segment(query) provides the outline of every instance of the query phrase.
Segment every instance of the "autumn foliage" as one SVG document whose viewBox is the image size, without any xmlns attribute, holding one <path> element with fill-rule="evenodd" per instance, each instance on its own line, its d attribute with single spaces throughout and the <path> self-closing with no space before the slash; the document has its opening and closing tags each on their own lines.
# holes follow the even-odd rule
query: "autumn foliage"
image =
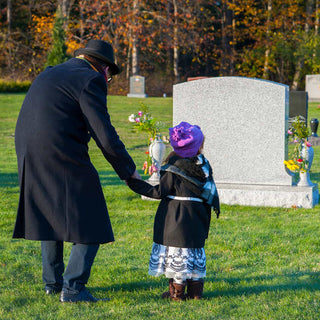
<svg viewBox="0 0 320 320">
<path fill-rule="evenodd" d="M 111 92 L 125 95 L 128 91 L 128 79 L 133 74 L 140 74 L 146 77 L 147 93 L 151 95 L 170 94 L 174 83 L 186 81 L 188 77 L 205 76 L 241 76 L 261 78 L 287 84 L 294 90 L 303 90 L 305 74 L 320 73 L 319 16 L 319 0 L 273 0 L 233 0 L 212 1 L 204 0 L 162 0 L 158 1 L 142 0 L 62 0 L 54 1 L 0 0 L 0 53 L 1 79 L 12 80 L 32 80 L 47 64 L 48 54 L 54 45 L 53 34 L 57 9 L 61 10 L 64 20 L 63 26 L 67 53 L 71 56 L 79 46 L 84 46 L 89 39 L 102 39 L 110 42 L 114 45 L 116 62 L 121 68 L 122 72 L 110 88 Z"/>
</svg>

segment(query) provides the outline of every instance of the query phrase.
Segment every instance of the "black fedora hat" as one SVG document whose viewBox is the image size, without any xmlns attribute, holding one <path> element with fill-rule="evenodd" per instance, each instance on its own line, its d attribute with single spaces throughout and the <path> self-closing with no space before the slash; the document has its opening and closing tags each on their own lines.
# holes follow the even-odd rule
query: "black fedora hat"
<svg viewBox="0 0 320 320">
<path fill-rule="evenodd" d="M 106 63 L 110 68 L 113 75 L 117 74 L 120 72 L 119 68 L 114 62 L 113 48 L 110 44 L 104 41 L 100 40 L 89 40 L 85 47 L 86 48 L 80 48 L 74 51 L 74 57 L 82 54 L 94 57 Z"/>
</svg>

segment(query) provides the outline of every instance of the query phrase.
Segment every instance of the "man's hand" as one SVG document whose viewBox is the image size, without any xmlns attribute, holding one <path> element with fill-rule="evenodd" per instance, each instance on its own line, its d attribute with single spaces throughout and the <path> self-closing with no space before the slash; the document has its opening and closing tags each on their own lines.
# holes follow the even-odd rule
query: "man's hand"
<svg viewBox="0 0 320 320">
<path fill-rule="evenodd" d="M 141 180 L 141 177 L 137 170 L 135 170 L 135 171 L 131 177 L 131 178 L 135 178 L 136 179 Z"/>
<path fill-rule="evenodd" d="M 135 171 L 130 178 L 134 178 L 140 180 L 142 180 L 140 175 L 136 169 Z M 128 186 L 127 180 L 125 180 L 125 182 Z"/>
</svg>

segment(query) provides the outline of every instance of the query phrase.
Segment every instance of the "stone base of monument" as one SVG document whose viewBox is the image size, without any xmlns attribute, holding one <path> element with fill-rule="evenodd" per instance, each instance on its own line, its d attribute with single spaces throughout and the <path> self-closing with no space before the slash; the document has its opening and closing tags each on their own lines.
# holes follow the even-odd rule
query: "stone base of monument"
<svg viewBox="0 0 320 320">
<path fill-rule="evenodd" d="M 309 187 L 288 186 L 256 185 L 250 185 L 217 183 L 217 189 L 219 194 L 220 202 L 224 204 L 233 205 L 258 206 L 293 208 L 312 208 L 319 203 L 319 192 L 317 183 Z"/>
<path fill-rule="evenodd" d="M 129 93 L 128 92 L 127 97 L 136 98 L 145 98 L 148 96 L 145 94 L 139 94 Z"/>
</svg>

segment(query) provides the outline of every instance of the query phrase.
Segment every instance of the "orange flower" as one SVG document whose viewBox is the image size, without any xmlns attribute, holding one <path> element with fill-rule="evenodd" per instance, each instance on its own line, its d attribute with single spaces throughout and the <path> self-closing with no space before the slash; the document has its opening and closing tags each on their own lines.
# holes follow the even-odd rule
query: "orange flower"
<svg viewBox="0 0 320 320">
<path fill-rule="evenodd" d="M 148 168 L 148 164 L 146 160 L 143 165 L 142 171 L 143 170 L 144 170 Z"/>
</svg>

